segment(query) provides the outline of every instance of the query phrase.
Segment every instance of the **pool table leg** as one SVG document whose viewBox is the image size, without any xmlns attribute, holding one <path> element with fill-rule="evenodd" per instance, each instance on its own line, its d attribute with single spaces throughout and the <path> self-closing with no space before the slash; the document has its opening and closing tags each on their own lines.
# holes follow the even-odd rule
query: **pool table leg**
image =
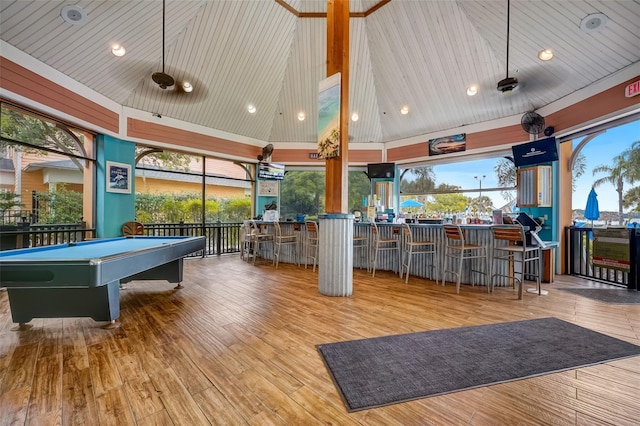
<svg viewBox="0 0 640 426">
<path fill-rule="evenodd" d="M 103 326 L 101 327 L 104 329 L 116 329 L 120 327 L 121 327 L 121 323 L 114 321 L 116 320 L 111 320 L 110 322 Z"/>
</svg>

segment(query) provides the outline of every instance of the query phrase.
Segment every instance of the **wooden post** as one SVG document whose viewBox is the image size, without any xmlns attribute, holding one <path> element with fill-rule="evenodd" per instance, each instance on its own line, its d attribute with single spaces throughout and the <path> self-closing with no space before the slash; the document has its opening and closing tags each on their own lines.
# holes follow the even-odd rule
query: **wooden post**
<svg viewBox="0 0 640 426">
<path fill-rule="evenodd" d="M 348 182 L 349 98 L 349 24 L 350 14 L 349 0 L 327 0 L 327 77 L 339 72 L 341 73 L 340 123 L 339 129 L 340 133 L 340 145 L 339 156 L 326 160 L 326 178 L 325 209 L 327 213 L 348 213 Z"/>
<path fill-rule="evenodd" d="M 326 160 L 326 213 L 319 215 L 320 224 L 319 229 L 319 293 L 329 296 L 351 296 L 353 288 L 353 215 L 348 213 L 348 135 L 349 103 L 348 99 L 349 87 L 349 0 L 327 0 L 327 77 L 341 72 L 341 81 L 340 118 L 339 122 L 340 140 L 339 156 Z"/>
</svg>

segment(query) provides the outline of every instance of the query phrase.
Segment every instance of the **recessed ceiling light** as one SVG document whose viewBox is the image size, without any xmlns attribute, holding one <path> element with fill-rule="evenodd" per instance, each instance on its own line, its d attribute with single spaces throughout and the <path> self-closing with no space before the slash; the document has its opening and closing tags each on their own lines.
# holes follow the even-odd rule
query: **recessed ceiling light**
<svg viewBox="0 0 640 426">
<path fill-rule="evenodd" d="M 248 105 L 247 109 L 249 113 L 254 114 L 256 111 L 256 107 L 253 105 Z"/>
<path fill-rule="evenodd" d="M 304 121 L 306 117 L 306 114 L 303 112 L 299 112 L 297 116 L 298 120 L 300 121 Z"/>
<path fill-rule="evenodd" d="M 402 107 L 400 111 L 401 113 L 401 114 L 405 115 L 409 113 L 409 107 L 405 105 L 405 106 Z"/>
<path fill-rule="evenodd" d="M 77 26 L 83 25 L 87 21 L 88 17 L 87 13 L 79 6 L 73 5 L 67 5 L 61 8 L 60 16 L 64 21 Z"/>
<path fill-rule="evenodd" d="M 125 55 L 126 54 L 126 50 L 123 45 L 117 44 L 113 44 L 115 45 L 112 45 L 111 51 L 114 56 L 121 57 Z"/>
<path fill-rule="evenodd" d="M 593 13 L 586 16 L 581 20 L 580 25 L 581 30 L 588 33 L 600 31 L 604 27 L 608 21 L 608 17 L 602 13 Z"/>
<path fill-rule="evenodd" d="M 185 81 L 185 82 L 182 83 L 182 87 L 184 91 L 184 92 L 189 93 L 193 91 L 193 87 L 190 83 Z"/>
<path fill-rule="evenodd" d="M 468 96 L 473 96 L 477 94 L 478 92 L 478 87 L 475 85 L 471 85 L 467 88 L 466 92 Z"/>
<path fill-rule="evenodd" d="M 354 112 L 353 114 L 352 112 L 351 120 L 354 122 L 358 121 L 359 117 L 358 113 Z"/>
<path fill-rule="evenodd" d="M 553 58 L 553 51 L 550 49 L 542 49 L 538 54 L 538 58 L 543 61 L 547 61 Z"/>
</svg>

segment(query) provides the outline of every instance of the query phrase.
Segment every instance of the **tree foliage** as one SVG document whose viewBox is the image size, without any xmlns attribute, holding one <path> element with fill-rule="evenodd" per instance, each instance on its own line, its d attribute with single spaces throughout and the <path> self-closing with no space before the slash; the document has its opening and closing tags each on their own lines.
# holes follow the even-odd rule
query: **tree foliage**
<svg viewBox="0 0 640 426">
<path fill-rule="evenodd" d="M 349 194 L 348 202 L 349 204 L 349 212 L 356 210 L 361 210 L 364 206 L 365 208 L 367 203 L 363 204 L 363 199 L 369 195 L 371 191 L 371 182 L 365 173 L 361 171 L 350 171 L 348 176 Z"/>
<path fill-rule="evenodd" d="M 425 204 L 425 211 L 428 213 L 434 213 L 443 214 L 447 212 L 460 212 L 466 209 L 468 198 L 459 193 L 450 193 L 446 194 L 433 194 L 432 196 L 433 202 Z"/>
<path fill-rule="evenodd" d="M 183 221 L 193 223 L 202 223 L 202 202 L 200 194 L 196 193 L 188 194 L 153 194 L 141 193 L 136 195 L 135 201 L 136 207 L 136 219 L 143 223 L 173 223 Z M 251 201 L 249 197 L 224 198 L 209 197 L 205 201 L 205 222 L 239 222 L 251 216 Z"/>
<path fill-rule="evenodd" d="M 400 192 L 404 194 L 424 194 L 433 192 L 436 186 L 435 175 L 432 167 L 416 167 L 411 169 L 409 173 L 416 177 L 410 181 L 407 177 L 406 173 L 400 183 Z"/>
<path fill-rule="evenodd" d="M 610 165 L 600 165 L 594 168 L 592 172 L 594 176 L 601 174 L 606 175 L 594 180 L 593 187 L 595 188 L 605 183 L 613 184 L 618 196 L 618 217 L 619 223 L 624 223 L 624 218 L 623 208 L 625 204 L 629 206 L 637 204 L 639 200 L 636 196 L 636 192 L 633 188 L 625 194 L 624 189 L 625 182 L 631 184 L 640 179 L 640 165 L 637 160 L 640 158 L 640 141 L 635 141 L 632 146 L 613 158 L 613 163 Z"/>
<path fill-rule="evenodd" d="M 2 137 L 24 143 L 33 147 L 22 145 L 16 145 L 8 141 L 0 140 L 0 148 L 4 148 L 9 144 L 16 149 L 39 155 L 46 155 L 46 151 L 37 148 L 48 148 L 66 154 L 78 155 L 82 153 L 83 135 L 75 132 L 60 124 L 53 123 L 3 106 L 0 113 L 1 131 Z M 81 171 L 84 166 L 81 160 L 73 157 L 68 157 Z"/>
<path fill-rule="evenodd" d="M 46 192 L 36 192 L 35 196 L 37 208 L 37 222 L 50 224 L 55 223 L 76 223 L 82 219 L 83 211 L 83 194 L 69 189 L 63 184 L 58 184 L 54 191 Z"/>
<path fill-rule="evenodd" d="M 19 200 L 20 197 L 19 194 L 13 192 L 0 190 L 0 213 L 4 213 L 5 211 L 13 208 L 22 206 Z"/>
<path fill-rule="evenodd" d="M 502 157 L 493 168 L 497 178 L 497 186 L 501 188 L 515 188 L 517 181 L 515 164 L 512 161 Z M 512 190 L 502 190 L 501 193 L 502 197 L 507 201 L 512 201 L 514 198 L 514 194 Z"/>
<path fill-rule="evenodd" d="M 179 171 L 189 171 L 191 162 L 200 162 L 200 157 L 172 151 L 149 152 L 141 158 L 139 164 L 141 166 L 150 166 L 159 169 Z M 136 145 L 136 159 L 143 153 L 149 150 L 147 147 Z"/>
<path fill-rule="evenodd" d="M 280 193 L 281 197 L 280 203 L 281 207 L 280 217 L 294 216 L 298 214 L 303 214 L 313 216 L 317 216 L 320 212 L 324 211 L 325 191 L 325 173 L 320 171 L 289 171 L 281 183 Z"/>
</svg>

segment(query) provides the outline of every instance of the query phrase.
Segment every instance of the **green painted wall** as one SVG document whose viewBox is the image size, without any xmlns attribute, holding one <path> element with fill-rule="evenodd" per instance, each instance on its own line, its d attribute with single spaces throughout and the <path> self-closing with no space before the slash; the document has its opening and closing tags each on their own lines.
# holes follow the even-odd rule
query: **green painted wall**
<svg viewBox="0 0 640 426">
<path fill-rule="evenodd" d="M 135 220 L 135 143 L 103 135 L 97 135 L 97 145 L 96 210 L 96 237 L 103 238 L 121 236 L 121 229 L 123 222 Z M 131 165 L 131 193 L 115 193 L 106 191 L 107 185 L 106 162 L 109 161 Z"/>
</svg>

